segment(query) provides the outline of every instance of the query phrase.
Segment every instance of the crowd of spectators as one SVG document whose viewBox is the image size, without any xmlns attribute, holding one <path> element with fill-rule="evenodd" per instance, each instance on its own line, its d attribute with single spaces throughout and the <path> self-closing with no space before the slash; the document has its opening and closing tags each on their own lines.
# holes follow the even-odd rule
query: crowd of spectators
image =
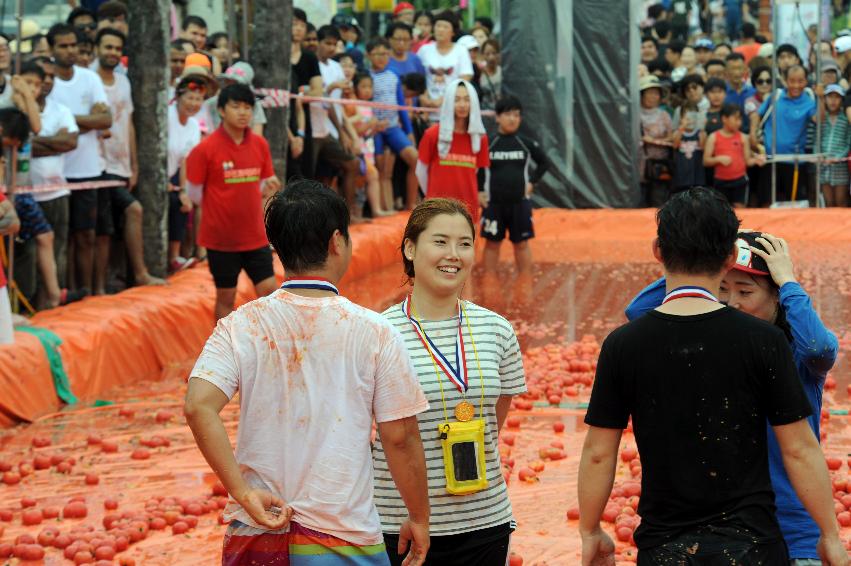
<svg viewBox="0 0 851 566">
<path fill-rule="evenodd" d="M 808 48 L 803 54 L 792 43 L 773 44 L 760 29 L 759 2 L 726 1 L 669 0 L 648 5 L 643 21 L 639 70 L 641 145 L 638 157 L 643 206 L 660 206 L 673 193 L 698 185 L 714 186 L 736 206 L 768 207 L 776 202 L 809 201 L 812 206 L 847 207 L 849 200 L 849 167 L 851 99 L 847 92 L 851 75 L 851 30 L 847 29 L 848 6 L 843 2 L 833 2 L 832 36 L 812 25 L 807 28 Z"/>
<path fill-rule="evenodd" d="M 23 311 L 48 309 L 92 295 L 110 294 L 134 285 L 163 285 L 166 281 L 150 274 L 143 252 L 143 208 L 134 192 L 139 177 L 131 91 L 134 87 L 127 76 L 128 9 L 122 0 L 100 2 L 96 11 L 76 6 L 65 20 L 45 30 L 26 20 L 20 40 L 0 34 L 0 118 L 4 147 L 17 155 L 17 186 L 35 186 L 35 192 L 16 193 L 13 208 L 3 203 L 0 231 L 15 238 L 14 280 Z M 478 110 L 495 110 L 501 94 L 500 46 L 489 18 L 481 18 L 465 32 L 455 11 L 417 12 L 408 2 L 399 2 L 381 34 L 366 39 L 357 18 L 341 12 L 326 22 L 309 22 L 305 11 L 294 8 L 291 53 L 291 90 L 294 95 L 288 130 L 287 178 L 298 176 L 322 180 L 344 195 L 355 223 L 414 207 L 426 191 L 417 174 L 417 164 L 423 166 L 420 143 L 428 128 L 436 126 L 439 112 L 420 112 L 313 102 L 301 98 L 353 99 L 440 110 L 447 88 L 457 80 L 467 81 Z M 177 23 L 169 51 L 167 159 L 168 193 L 168 274 L 191 267 L 207 258 L 207 251 L 196 242 L 204 206 L 191 196 L 185 164 L 194 147 L 219 127 L 218 93 L 230 83 L 254 87 L 254 72 L 237 43 L 224 32 L 211 33 L 205 19 L 189 14 Z M 261 95 L 257 93 L 250 129 L 261 136 L 267 122 Z M 496 118 L 489 116 L 483 120 L 488 133 L 497 134 Z M 21 73 L 12 73 L 16 51 L 21 51 Z M 72 185 L 52 192 L 37 189 L 46 185 Z M 115 187 L 87 188 L 100 181 L 112 181 Z M 482 160 L 472 160 L 472 179 Z M 479 207 L 474 194 L 470 206 Z"/>
</svg>

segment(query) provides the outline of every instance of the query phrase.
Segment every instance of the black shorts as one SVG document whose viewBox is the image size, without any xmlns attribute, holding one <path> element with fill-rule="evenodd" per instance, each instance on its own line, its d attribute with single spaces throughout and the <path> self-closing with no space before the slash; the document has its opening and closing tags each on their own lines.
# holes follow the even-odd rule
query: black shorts
<svg viewBox="0 0 851 566">
<path fill-rule="evenodd" d="M 72 190 L 70 204 L 70 227 L 72 232 L 90 230 L 95 230 L 97 235 L 111 235 L 114 231 L 111 208 L 112 198 L 112 189 L 94 189 Z M 68 184 L 104 181 L 103 175 L 90 178 L 67 179 Z"/>
<path fill-rule="evenodd" d="M 506 564 L 509 550 L 510 537 L 513 530 L 510 522 L 498 526 L 452 535 L 431 535 L 430 540 L 430 547 L 424 565 L 429 566 L 502 566 Z M 384 533 L 383 537 L 389 558 L 392 566 L 401 566 L 404 557 L 397 554 L 399 535 Z"/>
<path fill-rule="evenodd" d="M 749 179 L 745 176 L 738 179 L 730 180 L 721 180 L 716 178 L 714 181 L 714 188 L 722 194 L 728 201 L 731 205 L 735 203 L 747 204 L 748 200 Z"/>
<path fill-rule="evenodd" d="M 110 189 L 111 193 L 111 209 L 113 226 L 116 230 L 123 225 L 123 219 L 126 209 L 137 200 L 134 195 L 130 192 L 128 187 L 129 179 L 114 174 L 104 173 L 103 180 L 124 182 L 126 186 L 117 187 Z"/>
<path fill-rule="evenodd" d="M 207 249 L 209 268 L 214 280 L 216 288 L 228 289 L 237 287 L 239 273 L 244 269 L 254 284 L 274 276 L 274 272 L 271 249 L 268 245 L 255 250 L 238 252 L 226 252 Z"/>
<path fill-rule="evenodd" d="M 512 243 L 520 243 L 534 237 L 534 232 L 532 216 L 532 203 L 530 199 L 523 199 L 520 203 L 512 204 L 489 203 L 482 215 L 482 223 L 481 234 L 485 239 L 495 242 L 501 242 L 505 237 L 506 230 L 509 230 L 509 238 Z"/>
</svg>

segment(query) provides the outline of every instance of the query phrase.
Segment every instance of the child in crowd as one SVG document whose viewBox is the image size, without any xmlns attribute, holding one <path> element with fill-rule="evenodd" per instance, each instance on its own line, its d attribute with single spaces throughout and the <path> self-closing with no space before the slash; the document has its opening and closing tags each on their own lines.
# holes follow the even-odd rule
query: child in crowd
<svg viewBox="0 0 851 566">
<path fill-rule="evenodd" d="M 342 98 L 354 98 L 354 92 L 352 83 L 357 72 L 357 67 L 351 55 L 347 53 L 342 53 L 335 56 L 333 59 L 339 63 L 342 69 L 346 84 L 342 89 Z M 346 115 L 353 115 L 350 111 L 353 107 L 349 106 L 344 107 Z"/>
<path fill-rule="evenodd" d="M 849 192 L 849 181 L 848 166 L 844 159 L 848 154 L 851 144 L 849 125 L 848 120 L 842 108 L 845 91 L 839 84 L 831 84 L 826 87 L 824 96 L 826 111 L 821 130 L 822 139 L 821 144 L 821 151 L 827 154 L 829 161 L 821 166 L 821 184 L 826 206 L 831 207 L 847 207 Z"/>
<path fill-rule="evenodd" d="M 377 108 L 374 113 L 377 119 L 388 124 L 374 135 L 375 153 L 380 175 L 383 199 L 385 203 L 393 196 L 392 178 L 394 161 L 393 154 L 402 158 L 408 167 L 406 182 L 406 206 L 410 211 L 417 203 L 417 180 L 415 171 L 418 154 L 413 139 L 413 129 L 407 111 L 401 110 L 388 110 Z M 386 38 L 378 37 L 371 40 L 366 47 L 370 62 L 373 81 L 373 100 L 378 103 L 405 106 L 405 99 L 399 77 L 387 67 L 390 54 L 390 44 Z"/>
<path fill-rule="evenodd" d="M 725 100 L 727 91 L 727 87 L 726 83 L 723 79 L 715 78 L 711 78 L 706 82 L 705 89 L 706 96 L 709 101 L 709 107 L 706 114 L 705 136 L 709 136 L 723 127 L 721 116 L 721 110 Z M 705 172 L 705 181 L 707 186 L 713 186 L 713 175 L 714 169 L 707 166 Z"/>
<path fill-rule="evenodd" d="M 474 221 L 474 226 L 479 224 L 479 200 L 477 176 L 477 169 L 490 167 L 487 136 L 481 118 L 477 93 L 471 83 L 465 80 L 457 80 L 450 83 L 446 89 L 439 117 L 439 123 L 432 126 L 426 131 L 420 143 L 416 172 L 420 185 L 424 190 L 427 198 L 434 197 L 456 198 L 466 204 Z"/>
<path fill-rule="evenodd" d="M 721 113 L 722 108 L 726 95 L 726 84 L 722 79 L 712 78 L 707 80 L 704 88 L 709 104 L 706 114 L 706 124 L 705 129 L 707 136 L 722 128 Z"/>
<path fill-rule="evenodd" d="M 373 217 L 387 216 L 394 213 L 392 206 L 392 198 L 388 201 L 382 201 L 379 173 L 374 163 L 374 151 L 373 136 L 385 127 L 386 123 L 375 118 L 373 108 L 365 106 L 356 106 L 352 105 L 345 108 L 354 110 L 354 114 L 347 117 L 358 136 L 362 176 L 358 186 L 366 185 L 366 195 Z M 352 80 L 355 96 L 349 97 L 367 101 L 373 99 L 373 81 L 371 75 L 364 73 L 357 73 Z"/>
<path fill-rule="evenodd" d="M 742 110 L 737 104 L 727 103 L 721 108 L 722 129 L 713 133 L 707 138 L 703 162 L 706 167 L 714 167 L 714 188 L 725 196 L 734 208 L 743 208 L 748 201 L 748 186 L 747 167 L 765 164 L 765 157 L 761 154 L 753 156 L 747 135 L 741 132 L 742 118 Z"/>
<path fill-rule="evenodd" d="M 673 145 L 675 150 L 673 167 L 674 171 L 672 184 L 674 192 L 678 192 L 694 186 L 701 186 L 705 184 L 705 169 L 703 163 L 703 150 L 707 135 L 701 126 L 705 119 L 705 113 L 700 111 L 698 103 L 687 97 L 678 111 L 682 117 L 673 135 Z"/>
<path fill-rule="evenodd" d="M 484 191 L 483 204 L 484 208 L 481 233 L 486 240 L 484 263 L 486 269 L 496 269 L 499 258 L 499 251 L 507 229 L 513 246 L 518 271 L 531 271 L 532 255 L 528 240 L 534 237 L 531 196 L 535 185 L 543 176 L 551 165 L 550 161 L 539 145 L 534 141 L 518 134 L 522 118 L 522 105 L 515 96 L 505 95 L 496 102 L 496 121 L 498 125 L 498 134 L 489 141 L 491 170 L 480 170 L 480 176 L 483 180 Z M 530 161 L 536 164 L 535 171 L 530 171 Z"/>
</svg>

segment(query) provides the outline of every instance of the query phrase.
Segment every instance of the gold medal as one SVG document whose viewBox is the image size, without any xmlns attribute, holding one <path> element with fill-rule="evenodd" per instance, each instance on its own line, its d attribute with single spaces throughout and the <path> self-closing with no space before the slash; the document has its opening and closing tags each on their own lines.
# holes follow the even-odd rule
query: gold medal
<svg viewBox="0 0 851 566">
<path fill-rule="evenodd" d="M 472 420 L 475 415 L 475 409 L 473 405 L 466 401 L 461 401 L 455 408 L 455 416 L 458 421 L 463 422 L 467 422 Z"/>
</svg>

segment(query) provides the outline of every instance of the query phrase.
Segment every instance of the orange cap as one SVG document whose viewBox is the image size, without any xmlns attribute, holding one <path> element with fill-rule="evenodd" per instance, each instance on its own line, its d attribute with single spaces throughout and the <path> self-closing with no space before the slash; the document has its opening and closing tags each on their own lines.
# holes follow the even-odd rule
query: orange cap
<svg viewBox="0 0 851 566">
<path fill-rule="evenodd" d="M 185 62 L 185 67 L 199 66 L 203 67 L 207 69 L 211 69 L 211 63 L 208 57 L 200 53 L 195 53 L 187 55 Z"/>
</svg>

